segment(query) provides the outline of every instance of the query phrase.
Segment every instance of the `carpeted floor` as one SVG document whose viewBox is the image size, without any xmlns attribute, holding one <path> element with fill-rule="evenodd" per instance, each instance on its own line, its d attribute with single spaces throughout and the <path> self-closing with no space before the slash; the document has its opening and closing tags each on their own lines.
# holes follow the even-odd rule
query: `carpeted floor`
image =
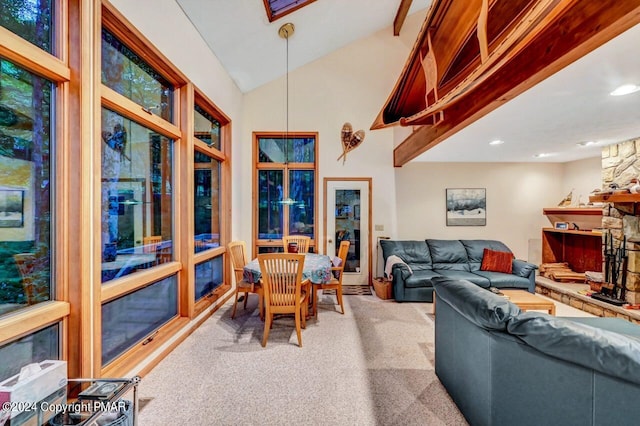
<svg viewBox="0 0 640 426">
<path fill-rule="evenodd" d="M 250 297 L 247 312 L 240 308 L 233 321 L 230 317 L 232 303 L 227 303 L 171 353 L 141 381 L 139 394 L 144 406 L 140 412 L 138 424 L 142 426 L 179 424 L 194 425 L 466 425 L 465 421 L 436 377 L 433 368 L 434 349 L 433 322 L 429 315 L 433 305 L 383 301 L 374 296 L 350 297 L 344 299 L 346 313 L 342 315 L 336 311 L 335 297 L 322 294 L 317 319 L 310 319 L 302 333 L 303 348 L 298 347 L 292 319 L 282 318 L 275 321 L 266 349 L 261 346 L 264 324 L 258 317 L 255 297 Z"/>
</svg>

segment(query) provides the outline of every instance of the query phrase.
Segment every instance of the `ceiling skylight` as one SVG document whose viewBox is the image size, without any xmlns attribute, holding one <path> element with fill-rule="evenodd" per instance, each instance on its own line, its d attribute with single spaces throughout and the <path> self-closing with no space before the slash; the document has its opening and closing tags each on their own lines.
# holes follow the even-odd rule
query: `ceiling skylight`
<svg viewBox="0 0 640 426">
<path fill-rule="evenodd" d="M 269 21 L 272 22 L 286 15 L 317 0 L 263 0 Z"/>
</svg>

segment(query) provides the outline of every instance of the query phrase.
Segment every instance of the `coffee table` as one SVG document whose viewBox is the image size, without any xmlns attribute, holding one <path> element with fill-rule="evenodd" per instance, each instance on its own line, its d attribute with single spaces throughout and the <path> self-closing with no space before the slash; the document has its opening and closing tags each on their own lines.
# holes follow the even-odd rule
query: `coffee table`
<svg viewBox="0 0 640 426">
<path fill-rule="evenodd" d="M 524 290 L 517 290 L 499 289 L 503 294 L 509 298 L 508 300 L 520 307 L 520 309 L 525 311 L 530 310 L 546 310 L 551 315 L 555 315 L 555 305 L 552 301 L 548 300 Z"/>
</svg>

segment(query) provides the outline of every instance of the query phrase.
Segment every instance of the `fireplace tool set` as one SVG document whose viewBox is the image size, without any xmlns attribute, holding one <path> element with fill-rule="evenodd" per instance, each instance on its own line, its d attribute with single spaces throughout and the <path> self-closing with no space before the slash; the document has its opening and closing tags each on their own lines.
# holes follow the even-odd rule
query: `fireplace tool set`
<svg viewBox="0 0 640 426">
<path fill-rule="evenodd" d="M 614 249 L 613 237 L 608 232 L 605 236 L 605 251 L 604 249 L 605 264 L 604 279 L 605 285 L 602 286 L 601 292 L 592 294 L 591 297 L 595 299 L 619 306 L 626 304 L 625 295 L 627 276 L 628 256 L 626 248 L 626 236 L 623 236 L 623 241 L 620 247 Z"/>
</svg>

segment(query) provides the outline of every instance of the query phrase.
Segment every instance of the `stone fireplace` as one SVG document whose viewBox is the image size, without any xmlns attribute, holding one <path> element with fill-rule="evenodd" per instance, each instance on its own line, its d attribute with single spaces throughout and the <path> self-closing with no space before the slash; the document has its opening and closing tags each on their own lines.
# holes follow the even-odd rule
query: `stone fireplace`
<svg viewBox="0 0 640 426">
<path fill-rule="evenodd" d="M 603 235 L 608 234 L 614 238 L 614 247 L 620 247 L 625 237 L 628 260 L 626 287 L 626 299 L 629 303 L 636 304 L 640 303 L 640 194 L 637 194 L 637 202 L 606 202 L 603 208 L 603 217 L 602 221 Z M 602 189 L 607 190 L 613 182 L 621 188 L 628 187 L 632 179 L 640 177 L 640 138 L 605 147 L 602 151 L 602 178 L 603 184 Z"/>
</svg>

